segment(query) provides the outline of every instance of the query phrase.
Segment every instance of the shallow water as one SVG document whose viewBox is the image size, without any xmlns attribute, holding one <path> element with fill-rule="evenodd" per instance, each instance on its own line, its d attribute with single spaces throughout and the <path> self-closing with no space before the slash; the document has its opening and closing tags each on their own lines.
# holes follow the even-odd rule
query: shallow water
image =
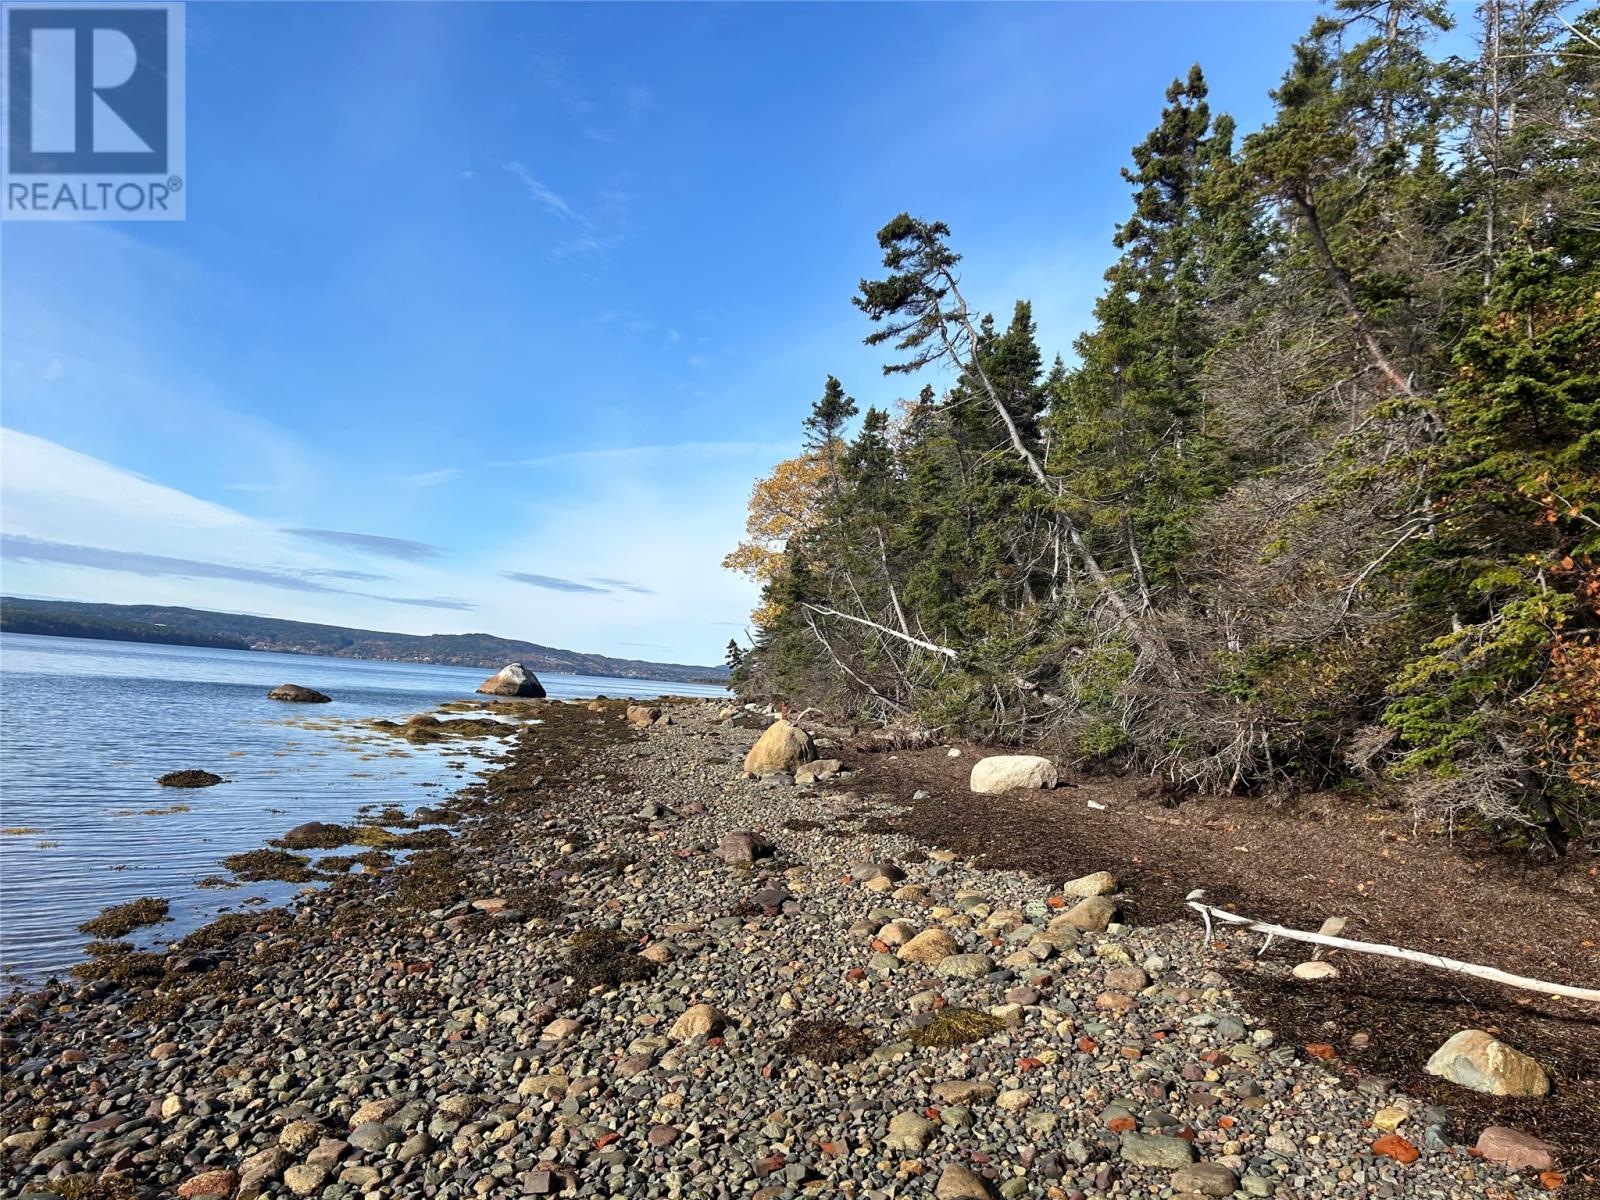
<svg viewBox="0 0 1600 1200">
<path fill-rule="evenodd" d="M 500 738 L 420 746 L 366 728 L 374 718 L 399 719 L 471 696 L 489 670 L 8 634 L 0 637 L 0 973 L 32 983 L 79 962 L 86 938 L 75 927 L 109 905 L 151 895 L 169 900 L 171 920 L 128 936 L 141 947 L 167 943 L 224 912 L 284 902 L 299 885 L 262 882 L 225 890 L 196 888 L 198 880 L 223 873 L 221 858 L 255 848 L 305 820 L 350 822 L 364 806 L 413 808 L 437 801 L 487 768 L 483 758 L 503 751 Z M 550 697 L 724 695 L 717 687 L 581 676 L 540 675 Z M 165 771 L 199 767 L 223 776 L 226 783 L 205 789 L 165 789 L 154 782 Z M 330 704 L 290 704 L 266 700 L 267 689 L 284 682 L 300 683 L 334 697 Z"/>
</svg>

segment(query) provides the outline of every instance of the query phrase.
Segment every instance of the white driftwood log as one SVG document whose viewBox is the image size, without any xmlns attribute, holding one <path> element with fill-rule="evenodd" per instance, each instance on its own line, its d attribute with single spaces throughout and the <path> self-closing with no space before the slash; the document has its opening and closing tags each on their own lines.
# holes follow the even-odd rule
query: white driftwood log
<svg viewBox="0 0 1600 1200">
<path fill-rule="evenodd" d="M 1356 952 L 1394 958 L 1452 972 L 1465 974 L 1517 988 L 1596 1003 L 1600 1003 L 1600 989 L 1552 983 L 1512 974 L 1498 969 L 1386 944 L 1371 943 L 1299 930 L 1255 920 L 1202 903 L 1203 890 L 1196 890 L 1187 897 L 1188 907 L 1200 913 L 1205 921 L 1207 939 L 1211 937 L 1213 920 L 1241 926 L 1267 936 L 1261 953 L 1278 937 Z"/>
</svg>

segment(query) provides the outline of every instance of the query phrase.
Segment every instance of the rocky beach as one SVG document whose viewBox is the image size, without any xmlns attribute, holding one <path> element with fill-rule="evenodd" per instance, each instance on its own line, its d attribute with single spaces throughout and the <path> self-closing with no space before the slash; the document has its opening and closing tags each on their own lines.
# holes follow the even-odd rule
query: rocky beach
<svg viewBox="0 0 1600 1200">
<path fill-rule="evenodd" d="M 1572 1059 L 1523 1061 L 1511 1020 L 1458 1047 L 1455 1075 L 1490 1066 L 1527 1091 L 1554 1078 L 1553 1097 L 1499 1100 L 1442 1079 L 1423 1095 L 1359 1064 L 1372 1032 L 1343 1021 L 1315 1039 L 1277 1024 L 1262 996 L 1290 987 L 1312 997 L 1339 968 L 1291 973 L 1313 954 L 1257 956 L 1260 936 L 1171 917 L 1172 898 L 1137 894 L 1148 869 L 1120 846 L 1075 845 L 1080 875 L 1020 866 L 1027 837 L 995 866 L 963 829 L 941 839 L 937 815 L 892 748 L 869 755 L 843 731 L 782 732 L 774 773 L 747 778 L 746 758 L 769 718 L 703 701 L 641 708 L 614 701 L 505 701 L 540 719 L 519 729 L 497 769 L 444 802 L 389 814 L 338 876 L 281 848 L 250 857 L 256 872 L 328 877 L 288 908 L 230 914 L 156 954 L 105 942 L 74 978 L 8 999 L 0 1032 L 0 1195 L 73 1198 L 602 1196 L 607 1197 L 1062 1197 L 1502 1197 L 1592 1194 L 1596 1141 L 1536 1134 L 1538 1105 L 1567 1104 L 1560 1129 L 1582 1128 L 1595 1055 L 1595 1014 L 1574 1003 L 1545 1016 L 1571 1032 Z M 921 750 L 965 774 L 977 758 L 970 746 Z"/>
</svg>

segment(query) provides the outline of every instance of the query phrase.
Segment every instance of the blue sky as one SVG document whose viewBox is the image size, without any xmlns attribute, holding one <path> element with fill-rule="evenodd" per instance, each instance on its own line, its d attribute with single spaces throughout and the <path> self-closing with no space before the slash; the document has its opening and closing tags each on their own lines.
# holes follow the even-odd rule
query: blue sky
<svg viewBox="0 0 1600 1200">
<path fill-rule="evenodd" d="M 1032 298 L 1047 352 L 1065 351 L 1086 321 L 1129 198 L 1117 170 L 1157 117 L 1167 82 L 1201 61 L 1214 103 L 1251 129 L 1315 8 L 1307 4 L 826 5 L 190 4 L 188 8 L 188 219 L 180 223 L 5 223 L 1 231 L 5 590 L 11 594 L 190 605 L 414 632 L 485 632 L 625 656 L 709 663 L 744 625 L 754 589 L 718 566 L 741 532 L 750 483 L 798 447 L 799 423 L 830 371 L 862 402 L 888 403 L 917 384 L 883 378 L 850 294 L 876 266 L 874 230 L 902 208 L 950 223 L 971 299 L 1005 314 L 1018 296 Z"/>
</svg>

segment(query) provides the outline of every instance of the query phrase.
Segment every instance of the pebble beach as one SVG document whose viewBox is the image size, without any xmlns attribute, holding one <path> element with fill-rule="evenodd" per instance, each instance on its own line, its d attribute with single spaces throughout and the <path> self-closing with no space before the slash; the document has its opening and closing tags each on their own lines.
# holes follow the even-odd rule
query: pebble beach
<svg viewBox="0 0 1600 1200">
<path fill-rule="evenodd" d="M 0 1197 L 450 1197 L 983 1198 L 1408 1197 L 1517 1199 L 1550 1194 L 1537 1169 L 1490 1161 L 1459 1143 L 1452 1113 L 1343 1068 L 1338 1046 L 1293 1044 L 1253 1017 L 1228 972 L 1260 939 L 1195 923 L 1123 924 L 1116 861 L 1076 881 L 986 869 L 893 831 L 896 797 L 852 789 L 849 751 L 818 744 L 843 765 L 830 779 L 742 776 L 761 722 L 712 702 L 674 703 L 642 729 L 619 702 L 545 702 L 491 775 L 422 814 L 437 836 L 409 855 L 372 853 L 365 869 L 274 910 L 228 916 L 158 953 L 104 952 L 76 977 L 9 998 L 0 1032 Z"/>
</svg>

